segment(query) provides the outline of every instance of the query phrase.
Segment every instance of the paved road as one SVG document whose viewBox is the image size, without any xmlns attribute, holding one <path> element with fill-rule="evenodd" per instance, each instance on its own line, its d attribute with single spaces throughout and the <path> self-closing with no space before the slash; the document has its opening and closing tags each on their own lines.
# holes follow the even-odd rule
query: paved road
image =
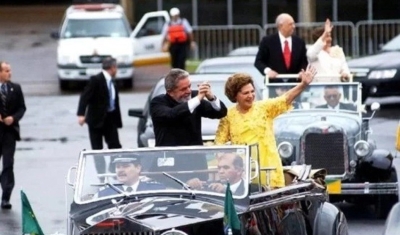
<svg viewBox="0 0 400 235">
<path fill-rule="evenodd" d="M 0 8 L 0 60 L 4 59 L 12 63 L 13 69 L 13 79 L 22 84 L 25 93 L 28 110 L 21 124 L 23 141 L 19 142 L 15 159 L 16 187 L 12 198 L 13 210 L 9 211 L 0 211 L 0 235 L 12 235 L 21 233 L 21 212 L 19 197 L 19 190 L 23 189 L 27 194 L 35 211 L 36 215 L 46 234 L 65 231 L 66 206 L 65 199 L 65 179 L 68 168 L 75 164 L 80 150 L 89 147 L 87 128 L 78 126 L 75 114 L 78 100 L 78 93 L 73 91 L 68 93 L 59 91 L 55 68 L 56 44 L 49 36 L 52 29 L 56 29 L 61 19 L 64 7 L 36 8 L 18 9 Z M 379 147 L 390 149 L 394 149 L 394 135 L 400 112 L 396 107 L 400 100 L 395 98 L 380 100 L 383 104 L 382 109 L 372 121 L 371 125 L 374 131 L 372 137 L 376 139 Z M 345 213 L 348 219 L 351 234 L 373 235 L 381 233 L 384 225 L 384 220 L 375 220 L 371 208 L 357 208 L 348 204 L 338 205 Z M 136 147 L 136 130 L 137 120 L 126 116 L 128 108 L 142 107 L 147 93 L 134 90 L 125 90 L 121 96 L 124 127 L 120 132 L 121 140 L 123 147 Z M 368 100 L 369 103 L 375 100 Z"/>
</svg>

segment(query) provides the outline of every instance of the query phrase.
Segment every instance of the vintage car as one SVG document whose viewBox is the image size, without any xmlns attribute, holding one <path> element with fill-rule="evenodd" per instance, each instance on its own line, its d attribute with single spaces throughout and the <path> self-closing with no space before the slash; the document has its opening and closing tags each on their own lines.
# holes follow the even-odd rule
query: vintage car
<svg viewBox="0 0 400 235">
<path fill-rule="evenodd" d="M 162 234 L 201 235 L 224 235 L 224 227 L 225 183 L 230 181 L 235 209 L 241 223 L 241 234 L 290 234 L 297 235 L 308 234 L 331 235 L 348 234 L 347 222 L 344 214 L 327 200 L 326 189 L 323 182 L 324 174 L 312 173 L 310 165 L 300 166 L 295 180 L 289 180 L 286 187 L 271 190 L 266 185 L 260 185 L 260 172 L 269 169 L 259 169 L 258 145 L 226 145 L 222 146 L 203 146 L 163 147 L 111 150 L 99 150 L 81 151 L 78 165 L 70 168 L 67 177 L 66 201 L 68 206 L 67 235 L 89 234 L 94 235 L 158 235 Z M 106 173 L 97 173 L 94 162 L 104 159 L 108 165 Z M 197 186 L 191 184 L 194 180 L 202 183 Z M 293 172 L 294 168 L 287 170 Z"/>
<path fill-rule="evenodd" d="M 294 109 L 276 118 L 274 122 L 274 129 L 278 150 L 284 165 L 310 164 L 315 168 L 325 168 L 327 172 L 326 181 L 331 202 L 345 201 L 365 205 L 374 205 L 378 218 L 386 218 L 388 212 L 397 201 L 398 188 L 395 168 L 392 164 L 393 157 L 389 151 L 377 148 L 375 142 L 369 137 L 372 131 L 368 123 L 379 108 L 379 103 L 373 103 L 369 112 L 365 111 L 361 101 L 360 91 L 361 87 L 359 83 L 312 83 L 296 100 L 293 105 Z M 275 84 L 268 84 L 263 96 L 270 98 L 274 97 L 294 86 L 294 84 Z"/>
</svg>

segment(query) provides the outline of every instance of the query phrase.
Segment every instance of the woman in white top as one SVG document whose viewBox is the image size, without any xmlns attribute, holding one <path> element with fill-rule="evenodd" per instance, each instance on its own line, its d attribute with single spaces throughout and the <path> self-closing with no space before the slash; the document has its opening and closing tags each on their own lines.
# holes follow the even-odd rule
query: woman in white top
<svg viewBox="0 0 400 235">
<path fill-rule="evenodd" d="M 316 76 L 312 82 L 335 82 L 348 81 L 350 72 L 348 67 L 344 53 L 342 48 L 338 46 L 332 46 L 332 40 L 331 33 L 333 26 L 328 18 L 325 23 L 325 27 L 321 27 L 314 30 L 313 35 L 313 39 L 315 43 L 307 49 L 307 55 L 308 61 L 311 65 L 315 67 L 318 75 L 332 74 L 336 74 L 341 76 L 329 77 L 320 77 Z"/>
</svg>

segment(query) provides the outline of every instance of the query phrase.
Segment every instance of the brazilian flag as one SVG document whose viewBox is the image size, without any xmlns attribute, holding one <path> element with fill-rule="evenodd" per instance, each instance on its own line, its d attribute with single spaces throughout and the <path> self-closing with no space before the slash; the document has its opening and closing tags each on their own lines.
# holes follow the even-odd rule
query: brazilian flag
<svg viewBox="0 0 400 235">
<path fill-rule="evenodd" d="M 241 226 L 240 221 L 235 208 L 232 193 L 230 189 L 230 185 L 228 182 L 226 192 L 224 206 L 224 221 L 223 219 L 224 227 L 224 231 L 225 235 L 241 235 Z"/>
<path fill-rule="evenodd" d="M 32 235 L 44 235 L 44 234 L 40 226 L 32 209 L 28 199 L 25 193 L 21 190 L 22 213 L 22 234 L 25 235 L 27 234 Z"/>
</svg>

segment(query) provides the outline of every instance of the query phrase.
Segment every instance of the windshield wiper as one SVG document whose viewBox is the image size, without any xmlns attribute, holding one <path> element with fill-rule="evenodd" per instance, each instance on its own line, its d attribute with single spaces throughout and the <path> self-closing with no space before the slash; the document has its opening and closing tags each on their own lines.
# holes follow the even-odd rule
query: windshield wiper
<svg viewBox="0 0 400 235">
<path fill-rule="evenodd" d="M 179 179 L 165 172 L 162 172 L 164 175 L 178 183 L 185 189 L 189 191 L 191 193 L 192 199 L 195 199 L 195 194 L 188 184 L 185 183 Z"/>
</svg>

